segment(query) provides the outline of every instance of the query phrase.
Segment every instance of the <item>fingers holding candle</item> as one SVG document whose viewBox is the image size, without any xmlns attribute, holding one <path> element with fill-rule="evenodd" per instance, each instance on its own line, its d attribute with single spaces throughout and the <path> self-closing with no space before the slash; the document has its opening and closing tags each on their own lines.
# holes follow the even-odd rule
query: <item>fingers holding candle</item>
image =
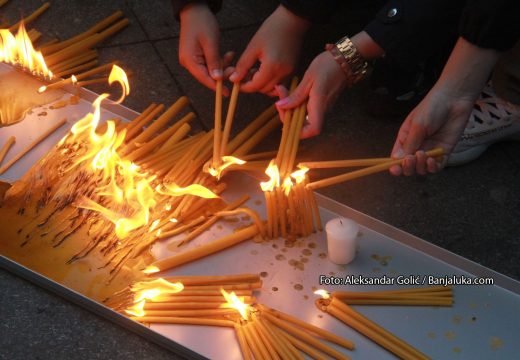
<svg viewBox="0 0 520 360">
<path fill-rule="evenodd" d="M 347 181 L 361 177 L 373 174 L 387 170 L 396 165 L 401 165 L 404 159 L 400 158 L 362 169 L 339 175 L 329 178 L 316 181 L 308 184 L 306 189 L 314 190 Z M 444 155 L 444 150 L 441 148 L 435 148 L 437 149 L 430 150 L 425 153 L 425 155 L 431 158 L 436 158 Z"/>
<path fill-rule="evenodd" d="M 392 152 L 392 157 L 399 158 L 409 155 L 414 155 L 414 159 L 410 159 L 399 167 L 395 165 L 390 172 L 394 175 L 411 175 L 417 173 L 421 174 L 437 172 L 447 164 L 448 158 L 458 142 L 470 117 L 473 106 L 473 101 L 462 100 L 447 96 L 442 90 L 436 92 L 432 90 L 410 113 L 406 118 L 400 128 Z M 444 156 L 436 162 L 428 157 L 424 157 L 420 151 L 439 147 L 445 150 Z"/>
<path fill-rule="evenodd" d="M 304 128 L 302 134 L 302 138 L 307 138 L 320 134 L 325 113 L 339 95 L 346 85 L 346 79 L 341 68 L 336 62 L 330 52 L 326 51 L 315 58 L 307 70 L 301 82 L 294 92 L 288 97 L 277 102 L 277 107 L 284 110 L 295 108 L 308 99 L 307 109 L 308 111 L 308 123 Z"/>
<path fill-rule="evenodd" d="M 224 56 L 224 62 L 219 55 L 220 37 L 220 30 L 215 16 L 206 3 L 190 3 L 182 9 L 179 15 L 180 19 L 181 27 L 179 42 L 179 62 L 184 67 L 201 83 L 210 89 L 215 90 L 217 85 L 217 80 L 223 80 L 224 76 L 223 67 L 223 61 L 225 66 L 232 60 L 232 54 L 228 53 Z M 226 97 L 230 91 L 223 86 L 223 93 Z"/>
</svg>

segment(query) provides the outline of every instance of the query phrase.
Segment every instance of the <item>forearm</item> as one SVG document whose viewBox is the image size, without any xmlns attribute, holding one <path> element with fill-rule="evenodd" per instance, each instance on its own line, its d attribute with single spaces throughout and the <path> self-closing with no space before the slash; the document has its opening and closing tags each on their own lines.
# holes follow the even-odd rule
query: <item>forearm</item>
<svg viewBox="0 0 520 360">
<path fill-rule="evenodd" d="M 463 100 L 475 101 L 487 81 L 492 70 L 498 59 L 500 53 L 495 50 L 482 48 L 472 44 L 461 37 L 457 42 L 444 68 L 440 77 L 435 86 L 437 88 L 441 87 L 450 96 Z"/>
</svg>

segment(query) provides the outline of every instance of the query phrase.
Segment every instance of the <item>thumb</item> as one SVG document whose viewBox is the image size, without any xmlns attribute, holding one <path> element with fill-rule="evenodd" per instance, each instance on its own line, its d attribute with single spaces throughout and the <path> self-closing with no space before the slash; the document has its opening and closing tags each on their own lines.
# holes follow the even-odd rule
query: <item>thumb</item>
<svg viewBox="0 0 520 360">
<path fill-rule="evenodd" d="M 282 99 L 276 102 L 276 106 L 281 109 L 287 110 L 298 106 L 302 103 L 308 98 L 311 86 L 309 81 L 304 77 L 302 81 L 297 87 L 289 96 Z"/>
</svg>

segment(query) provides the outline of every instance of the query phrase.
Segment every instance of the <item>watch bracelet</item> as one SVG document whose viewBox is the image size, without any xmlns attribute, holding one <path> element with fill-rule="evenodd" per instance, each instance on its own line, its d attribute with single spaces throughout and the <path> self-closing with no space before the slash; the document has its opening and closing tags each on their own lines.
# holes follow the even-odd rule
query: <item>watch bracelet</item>
<svg viewBox="0 0 520 360">
<path fill-rule="evenodd" d="M 332 54 L 335 60 L 340 66 L 344 73 L 347 79 L 347 85 L 350 87 L 364 77 L 367 71 L 368 64 L 366 60 L 362 58 L 354 45 L 348 37 L 344 37 L 335 44 L 327 44 L 325 48 L 328 51 Z"/>
</svg>

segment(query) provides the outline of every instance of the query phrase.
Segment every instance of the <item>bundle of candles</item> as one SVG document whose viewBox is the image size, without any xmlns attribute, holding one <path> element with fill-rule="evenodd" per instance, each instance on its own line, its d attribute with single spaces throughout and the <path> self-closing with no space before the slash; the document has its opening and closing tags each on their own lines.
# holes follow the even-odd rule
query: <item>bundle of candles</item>
<svg viewBox="0 0 520 360">
<path fill-rule="evenodd" d="M 123 14 L 120 10 L 116 12 L 96 24 L 84 32 L 66 40 L 62 41 L 52 41 L 38 48 L 45 57 L 45 62 L 52 72 L 55 79 L 69 77 L 65 79 L 54 82 L 49 85 L 40 87 L 39 92 L 62 87 L 71 84 L 75 84 L 78 86 L 85 86 L 100 83 L 106 83 L 109 78 L 105 76 L 94 79 L 90 78 L 94 75 L 105 73 L 109 70 L 112 64 L 98 65 L 98 55 L 95 46 L 120 31 L 129 24 L 129 19 L 123 18 Z"/>
<path fill-rule="evenodd" d="M 307 182 L 306 169 L 300 169 L 292 173 L 299 144 L 300 134 L 305 118 L 306 105 L 304 104 L 294 111 L 287 111 L 284 119 L 281 142 L 275 159 L 270 162 L 265 172 L 270 177 L 269 181 L 260 183 L 265 194 L 267 215 L 266 235 L 270 238 L 277 238 L 279 235 L 293 239 L 299 236 L 307 236 L 318 229 L 322 228 L 318 207 L 313 192 L 306 189 Z M 222 160 L 226 160 L 231 156 L 223 156 L 233 152 L 234 148 L 227 144 L 236 107 L 240 84 L 234 82 L 223 132 L 221 123 L 222 113 L 222 81 L 217 81 L 215 108 L 215 128 L 213 160 L 209 171 L 220 177 L 221 173 L 215 170 L 222 168 Z M 227 161 L 226 167 L 244 170 L 258 170 L 265 169 L 265 161 L 247 163 L 242 159 L 232 158 L 233 162 Z M 291 89 L 296 88 L 297 80 L 293 79 Z M 265 152 L 264 156 L 272 156 L 274 152 Z M 243 154 L 237 150 L 234 155 L 239 157 Z M 278 116 L 273 116 L 272 121 L 279 121 Z"/>
<path fill-rule="evenodd" d="M 100 124 L 101 104 L 109 94 L 103 94 L 94 103 L 94 111 L 78 121 L 61 141 L 39 161 L 5 194 L 4 211 L 12 211 L 20 216 L 9 227 L 13 239 L 19 238 L 18 246 L 14 241 L 6 254 L 22 262 L 34 260 L 27 258 L 21 259 L 22 248 L 43 252 L 62 249 L 60 256 L 67 265 L 89 258 L 103 272 L 106 280 L 111 282 L 123 268 L 141 270 L 151 263 L 146 251 L 155 241 L 193 230 L 180 243 L 187 243 L 207 229 L 222 217 L 244 214 L 252 218 L 252 224 L 220 239 L 180 254 L 181 258 L 161 260 L 152 264 L 157 271 L 206 256 L 243 241 L 265 233 L 264 225 L 255 212 L 242 206 L 250 197 L 244 196 L 228 204 L 218 197 L 226 187 L 225 183 L 216 183 L 214 177 L 201 171 L 203 165 L 211 158 L 213 143 L 213 131 L 187 136 L 191 129 L 189 123 L 196 115 L 187 113 L 169 127 L 170 122 L 188 105 L 188 98 L 182 97 L 163 113 L 164 106 L 152 104 L 140 115 L 127 124 L 115 119 Z M 235 151 L 245 155 L 280 123 L 272 120 L 276 112 L 270 107 L 228 143 Z M 128 93 L 129 87 L 117 67 L 110 76 L 123 85 L 124 93 Z M 39 141 L 65 123 L 63 119 L 40 137 Z M 2 168 L 3 172 L 22 156 L 17 156 Z M 46 267 L 44 273 L 48 274 L 54 270 Z"/>
<path fill-rule="evenodd" d="M 24 24 L 28 25 L 33 22 L 41 15 L 50 7 L 50 3 L 47 2 L 42 5 L 30 15 L 26 17 L 14 24 L 10 25 L 5 22 L 1 25 L 2 28 L 12 32 L 16 31 L 20 27 Z M 28 32 L 28 36 L 32 43 L 40 39 L 42 35 L 41 33 L 34 29 L 32 29 Z M 0 2 L 0 7 L 5 5 L 9 0 L 4 0 Z"/>
<path fill-rule="evenodd" d="M 246 171 L 250 170 L 255 171 L 264 170 L 263 161 L 251 162 L 251 160 L 265 159 L 273 155 L 273 151 L 247 155 L 250 150 L 258 144 L 257 138 L 263 138 L 268 134 L 278 127 L 280 122 L 275 106 L 273 105 L 266 109 L 261 115 L 248 125 L 248 131 L 244 131 L 230 141 L 230 136 L 238 99 L 240 84 L 236 82 L 233 86 L 226 116 L 224 128 L 222 128 L 222 80 L 218 80 L 216 85 L 215 102 L 215 121 L 213 142 L 214 142 L 212 159 L 204 167 L 204 171 L 219 179 L 223 176 L 225 172 L 232 169 Z M 239 147 L 240 141 L 244 143 Z"/>
<path fill-rule="evenodd" d="M 207 325 L 234 328 L 237 339 L 244 359 L 303 359 L 305 354 L 314 359 L 324 359 L 327 355 L 337 359 L 350 359 L 346 355 L 324 342 L 324 340 L 353 351 L 354 346 L 352 342 L 325 330 L 282 312 L 257 303 L 253 293 L 261 288 L 262 284 L 259 276 L 255 274 L 238 274 L 219 276 L 177 276 L 137 282 L 106 300 L 105 304 L 120 312 L 125 313 L 134 320 L 143 323 Z"/>
<path fill-rule="evenodd" d="M 175 276 L 139 281 L 111 296 L 103 303 L 117 311 L 130 315 L 137 321 L 147 323 L 178 323 L 180 317 L 183 324 L 196 318 L 199 323 L 204 320 L 226 320 L 225 316 L 237 315 L 235 310 L 223 307 L 223 298 L 221 290 L 232 291 L 246 303 L 250 304 L 256 301 L 253 293 L 261 288 L 262 282 L 258 274 L 235 274 L 237 275 L 205 276 Z"/>
<path fill-rule="evenodd" d="M 369 319 L 353 309 L 350 305 L 397 305 L 420 306 L 451 306 L 453 302 L 453 293 L 451 287 L 435 286 L 437 287 L 416 288 L 366 292 L 336 291 L 331 294 L 324 290 L 318 290 L 314 293 L 322 297 L 316 301 L 317 308 L 335 317 L 344 323 L 402 359 L 429 359 L 429 357 Z"/>
<path fill-rule="evenodd" d="M 106 76 L 94 79 L 88 79 L 94 75 L 106 73 L 110 70 L 111 64 L 98 66 L 98 55 L 95 46 L 120 31 L 129 24 L 129 20 L 123 17 L 123 13 L 119 10 L 102 20 L 84 32 L 66 40 L 53 39 L 35 48 L 31 45 L 41 38 L 42 34 L 33 28 L 26 32 L 25 27 L 33 22 L 50 7 L 50 3 L 47 2 L 31 14 L 8 28 L 1 30 L 2 44 L 2 60 L 20 66 L 26 70 L 46 80 L 55 81 L 50 85 L 40 87 L 39 92 L 62 87 L 69 84 L 75 83 L 79 86 L 108 82 Z M 11 35 L 14 31 L 19 31 L 16 36 Z M 68 76 L 67 79 L 59 80 Z"/>
</svg>

